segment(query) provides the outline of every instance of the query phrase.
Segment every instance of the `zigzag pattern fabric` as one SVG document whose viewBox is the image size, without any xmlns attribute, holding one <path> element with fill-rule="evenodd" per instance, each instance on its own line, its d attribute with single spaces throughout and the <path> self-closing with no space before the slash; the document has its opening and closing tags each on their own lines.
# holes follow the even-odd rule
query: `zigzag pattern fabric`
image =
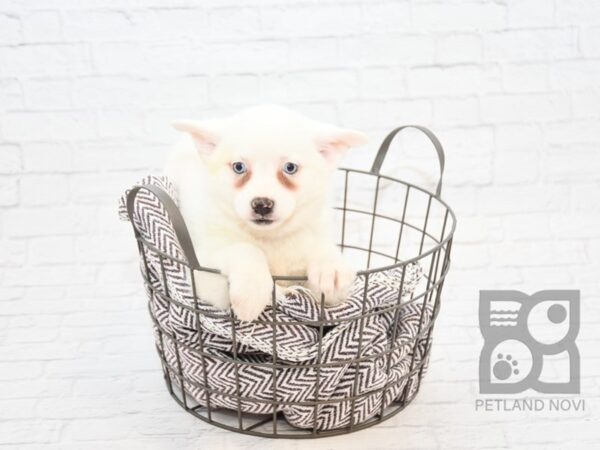
<svg viewBox="0 0 600 450">
<path fill-rule="evenodd" d="M 274 302 L 253 322 L 238 321 L 230 311 L 219 310 L 195 297 L 194 273 L 179 242 L 166 208 L 153 192 L 141 188 L 133 205 L 133 226 L 145 244 L 140 246 L 141 267 L 154 323 L 156 344 L 166 363 L 165 369 L 172 384 L 181 387 L 200 404 L 258 414 L 281 412 L 289 423 L 296 427 L 326 430 L 359 424 L 375 416 L 393 402 L 412 397 L 418 387 L 419 372 L 427 365 L 422 359 L 428 345 L 426 331 L 432 316 L 431 307 L 422 308 L 423 301 L 413 297 L 416 287 L 424 279 L 420 265 L 413 264 L 357 277 L 346 302 L 336 306 L 322 308 L 320 299 L 302 285 L 279 289 Z M 176 189 L 166 177 L 148 176 L 135 186 L 157 186 L 176 201 Z M 123 220 L 129 220 L 127 212 L 127 191 L 120 199 L 119 214 Z"/>
</svg>

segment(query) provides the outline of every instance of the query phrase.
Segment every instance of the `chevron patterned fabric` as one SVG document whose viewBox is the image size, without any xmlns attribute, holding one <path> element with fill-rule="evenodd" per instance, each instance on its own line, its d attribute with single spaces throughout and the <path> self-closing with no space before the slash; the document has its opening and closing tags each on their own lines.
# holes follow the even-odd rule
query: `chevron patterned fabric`
<svg viewBox="0 0 600 450">
<path fill-rule="evenodd" d="M 181 246 L 166 207 L 153 192 L 143 188 L 137 193 L 133 206 L 133 225 L 141 241 L 140 249 L 141 265 L 153 320 L 157 349 L 163 361 L 167 379 L 174 385 L 179 386 L 200 405 L 258 414 L 282 413 L 287 421 L 295 427 L 328 430 L 359 424 L 379 414 L 391 403 L 412 398 L 419 386 L 419 379 L 427 362 L 428 339 L 433 313 L 431 304 L 423 300 L 429 297 L 414 294 L 424 278 L 421 267 L 416 263 L 358 276 L 345 303 L 322 309 L 320 301 L 311 291 L 299 285 L 278 290 L 273 306 L 268 306 L 256 321 L 246 322 L 236 320 L 230 312 L 217 309 L 194 296 L 194 273 Z M 148 176 L 135 186 L 156 186 L 176 201 L 176 189 L 166 177 Z M 123 220 L 129 220 L 127 212 L 127 190 L 120 199 L 119 214 Z"/>
</svg>

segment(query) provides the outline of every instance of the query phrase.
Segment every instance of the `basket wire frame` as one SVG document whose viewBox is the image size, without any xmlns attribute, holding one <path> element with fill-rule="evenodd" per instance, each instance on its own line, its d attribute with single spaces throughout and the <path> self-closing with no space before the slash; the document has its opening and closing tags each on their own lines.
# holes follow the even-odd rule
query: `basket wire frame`
<svg viewBox="0 0 600 450">
<path fill-rule="evenodd" d="M 274 438 L 315 438 L 342 434 L 366 428 L 390 418 L 404 409 L 418 393 L 430 352 L 433 327 L 440 308 L 441 293 L 450 263 L 450 255 L 456 220 L 451 208 L 440 198 L 445 156 L 440 143 L 430 130 L 417 126 L 405 126 L 393 130 L 381 145 L 371 171 L 352 169 L 339 169 L 343 174 L 343 191 L 342 204 L 334 209 L 341 213 L 340 247 L 343 252 L 349 250 L 366 253 L 366 269 L 358 272 L 364 279 L 362 314 L 348 319 L 324 319 L 325 296 L 321 293 L 319 320 L 315 322 L 298 321 L 282 322 L 276 319 L 275 287 L 271 296 L 273 314 L 271 320 L 256 321 L 272 326 L 272 345 L 270 362 L 253 362 L 241 360 L 238 354 L 238 333 L 234 312 L 229 313 L 233 356 L 228 360 L 218 355 L 207 353 L 199 333 L 196 347 L 190 346 L 160 324 L 149 300 L 148 309 L 158 336 L 156 347 L 169 393 L 184 410 L 207 423 L 232 431 L 251 435 Z M 161 190 L 152 186 L 137 186 L 128 193 L 127 208 L 132 223 L 135 197 L 140 189 L 148 189 L 158 197 L 168 212 L 187 261 L 179 260 L 157 248 L 143 238 L 134 225 L 134 231 L 142 264 L 141 272 L 151 300 L 156 297 L 167 303 L 193 312 L 199 325 L 201 312 L 198 307 L 199 299 L 196 290 L 196 272 L 219 273 L 214 269 L 203 267 L 198 263 L 185 223 L 173 201 Z M 278 398 L 277 385 L 277 370 L 300 365 L 277 359 L 277 326 L 308 325 L 317 326 L 319 335 L 316 362 L 302 363 L 303 368 L 314 367 L 316 375 L 313 401 L 286 401 Z M 392 140 L 397 133 L 408 127 L 416 128 L 428 137 L 437 151 L 440 165 L 440 179 L 435 193 L 401 180 L 380 174 L 380 169 Z M 402 269 L 397 302 L 370 312 L 365 309 L 370 274 L 406 267 L 411 262 L 423 265 L 423 277 L 426 285 L 422 292 L 413 292 L 409 301 L 401 301 L 406 271 Z M 421 309 L 417 332 L 410 342 L 412 348 L 409 369 L 400 379 L 390 382 L 391 354 L 401 346 L 394 345 L 402 308 L 419 301 Z M 322 346 L 325 327 L 359 321 L 359 338 L 357 356 L 349 361 L 324 363 Z M 393 316 L 390 344 L 386 350 L 370 356 L 361 356 L 363 331 L 366 317 L 392 312 Z M 272 370 L 272 398 L 267 401 L 241 396 L 240 381 L 240 367 L 246 365 L 264 366 Z M 348 370 L 355 370 L 351 396 L 341 399 L 320 399 L 321 369 L 348 364 Z M 170 296 L 164 261 L 183 266 L 189 270 L 194 301 L 193 306 L 186 305 Z M 360 363 L 387 357 L 386 384 L 380 388 L 367 392 L 357 393 Z M 206 356 L 217 360 L 234 364 L 235 394 L 223 392 L 210 387 Z M 371 210 L 366 210 L 348 206 L 350 177 L 375 177 L 375 186 Z M 332 404 L 349 404 L 350 422 L 348 426 L 331 430 L 320 430 L 318 426 L 318 412 L 323 406 Z M 405 191 L 399 218 L 378 212 L 378 204 L 382 182 L 402 187 Z M 376 219 L 391 221 L 399 226 L 398 236 L 389 253 L 373 249 Z M 295 428 L 288 424 L 278 407 L 290 405 L 314 407 L 313 427 L 304 429 Z M 367 247 L 348 242 L 348 217 L 349 213 L 367 216 L 371 220 Z M 376 395 L 382 395 L 380 411 L 372 417 L 359 423 L 355 408 L 357 399 Z M 180 352 L 182 348 L 198 357 L 201 362 L 202 384 L 187 377 L 183 371 Z M 417 194 L 427 198 L 421 226 L 408 221 L 410 199 Z M 407 228 L 420 236 L 417 255 L 402 258 L 402 246 Z M 158 289 L 151 283 L 147 254 L 153 254 L 159 261 L 163 289 Z M 258 402 L 272 406 L 272 414 L 258 415 L 243 411 L 242 402 Z M 433 204 L 441 210 L 443 218 L 441 230 L 434 234 L 428 228 Z M 212 394 L 233 398 L 237 406 L 233 411 L 211 404 Z M 386 406 L 384 400 L 390 389 L 403 382 L 402 393 Z M 307 277 L 273 275 L 274 287 L 277 282 L 305 282 Z M 176 358 L 175 368 L 168 362 L 165 350 L 167 345 L 172 345 Z M 186 384 L 201 390 L 203 399 L 201 404 L 186 389 Z M 382 257 L 394 263 L 371 268 L 373 257 Z M 431 307 L 431 317 L 427 318 L 425 312 L 427 304 Z M 420 353 L 420 361 L 416 361 L 416 353 Z"/>
</svg>

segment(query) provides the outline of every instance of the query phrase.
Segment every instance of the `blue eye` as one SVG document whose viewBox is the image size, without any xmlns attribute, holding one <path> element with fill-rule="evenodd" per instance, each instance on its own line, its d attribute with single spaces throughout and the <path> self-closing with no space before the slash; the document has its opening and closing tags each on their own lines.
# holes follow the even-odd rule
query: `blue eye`
<svg viewBox="0 0 600 450">
<path fill-rule="evenodd" d="M 237 161 L 232 163 L 232 170 L 237 174 L 243 174 L 247 172 L 247 169 L 246 164 L 240 161 Z"/>
<path fill-rule="evenodd" d="M 297 164 L 290 162 L 285 162 L 282 169 L 285 174 L 292 175 L 294 174 L 298 171 L 298 167 L 299 168 Z"/>
</svg>

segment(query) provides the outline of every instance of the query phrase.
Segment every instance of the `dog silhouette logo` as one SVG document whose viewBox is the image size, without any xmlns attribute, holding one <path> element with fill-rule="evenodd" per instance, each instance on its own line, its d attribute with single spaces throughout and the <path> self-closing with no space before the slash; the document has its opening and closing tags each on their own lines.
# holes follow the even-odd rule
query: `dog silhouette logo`
<svg viewBox="0 0 600 450">
<path fill-rule="evenodd" d="M 531 389 L 541 393 L 555 393 L 574 394 L 580 392 L 580 356 L 575 340 L 579 331 L 580 307 L 580 292 L 576 290 L 547 290 L 528 295 L 520 291 L 506 290 L 480 290 L 479 318 L 480 328 L 485 341 L 480 355 L 479 370 L 480 394 L 515 394 Z"/>
</svg>

